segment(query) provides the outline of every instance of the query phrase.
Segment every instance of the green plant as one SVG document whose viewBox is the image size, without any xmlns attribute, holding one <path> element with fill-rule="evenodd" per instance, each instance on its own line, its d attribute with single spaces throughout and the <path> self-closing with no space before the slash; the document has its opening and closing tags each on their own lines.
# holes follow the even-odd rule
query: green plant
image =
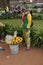
<svg viewBox="0 0 43 65">
<path fill-rule="evenodd" d="M 41 14 L 35 13 L 37 14 L 33 15 L 32 19 L 33 17 L 33 20 L 41 20 L 43 15 Z"/>
<path fill-rule="evenodd" d="M 37 9 L 32 9 L 33 14 L 34 13 L 37 13 Z"/>
<path fill-rule="evenodd" d="M 5 27 L 0 27 L 0 38 L 3 39 L 4 39 L 6 34 L 5 29 Z"/>
<path fill-rule="evenodd" d="M 13 19 L 16 18 L 14 19 L 18 18 L 17 19 L 21 18 L 21 14 L 9 13 L 3 13 L 0 17 L 0 19 Z"/>
<path fill-rule="evenodd" d="M 42 47 L 43 45 L 43 32 L 41 32 L 41 31 L 37 29 L 36 31 L 36 29 L 32 29 L 31 32 L 31 46 L 34 47 Z"/>
<path fill-rule="evenodd" d="M 5 24 L 6 33 L 9 34 L 13 35 L 14 33 L 14 28 L 12 24 Z"/>
</svg>

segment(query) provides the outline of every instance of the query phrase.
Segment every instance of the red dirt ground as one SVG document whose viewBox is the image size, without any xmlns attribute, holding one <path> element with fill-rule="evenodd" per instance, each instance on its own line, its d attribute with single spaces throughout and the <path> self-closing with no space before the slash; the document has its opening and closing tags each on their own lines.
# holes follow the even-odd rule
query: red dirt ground
<svg viewBox="0 0 43 65">
<path fill-rule="evenodd" d="M 43 49 L 41 48 L 31 48 L 30 51 L 26 51 L 25 47 L 20 47 L 19 53 L 15 55 L 11 55 L 9 52 L 9 46 L 6 44 L 5 43 L 3 44 L 0 43 L 0 46 L 4 47 L 6 49 L 4 51 L 0 51 L 0 65 L 43 65 Z"/>
</svg>

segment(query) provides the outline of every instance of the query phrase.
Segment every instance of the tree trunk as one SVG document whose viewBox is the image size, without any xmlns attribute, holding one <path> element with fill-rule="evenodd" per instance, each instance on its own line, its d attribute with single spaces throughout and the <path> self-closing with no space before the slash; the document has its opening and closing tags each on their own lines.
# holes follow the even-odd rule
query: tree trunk
<svg viewBox="0 0 43 65">
<path fill-rule="evenodd" d="M 9 0 L 1 0 L 1 1 L 3 5 L 4 10 L 6 7 L 6 6 L 10 7 L 9 2 L 11 1 Z"/>
<path fill-rule="evenodd" d="M 4 10 L 7 5 L 6 0 L 2 0 L 3 6 L 4 8 Z"/>
<path fill-rule="evenodd" d="M 7 4 L 7 5 L 10 9 L 10 3 L 9 5 L 10 1 L 11 0 L 6 0 Z"/>
</svg>

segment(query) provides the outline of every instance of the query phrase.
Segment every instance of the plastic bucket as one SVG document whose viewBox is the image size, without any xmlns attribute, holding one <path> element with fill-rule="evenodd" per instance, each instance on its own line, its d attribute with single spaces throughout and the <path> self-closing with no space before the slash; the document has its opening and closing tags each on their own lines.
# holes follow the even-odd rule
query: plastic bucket
<svg viewBox="0 0 43 65">
<path fill-rule="evenodd" d="M 19 50 L 19 45 L 9 45 L 10 49 L 10 53 L 13 54 L 17 54 Z"/>
</svg>

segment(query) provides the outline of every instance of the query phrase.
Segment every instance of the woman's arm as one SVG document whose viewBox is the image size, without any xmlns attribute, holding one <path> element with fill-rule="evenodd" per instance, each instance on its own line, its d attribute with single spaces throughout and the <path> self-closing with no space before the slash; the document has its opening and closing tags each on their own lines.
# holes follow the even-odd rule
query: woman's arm
<svg viewBox="0 0 43 65">
<path fill-rule="evenodd" d="M 27 15 L 28 22 L 27 27 L 28 28 L 32 27 L 31 26 L 32 17 L 30 13 Z"/>
</svg>

